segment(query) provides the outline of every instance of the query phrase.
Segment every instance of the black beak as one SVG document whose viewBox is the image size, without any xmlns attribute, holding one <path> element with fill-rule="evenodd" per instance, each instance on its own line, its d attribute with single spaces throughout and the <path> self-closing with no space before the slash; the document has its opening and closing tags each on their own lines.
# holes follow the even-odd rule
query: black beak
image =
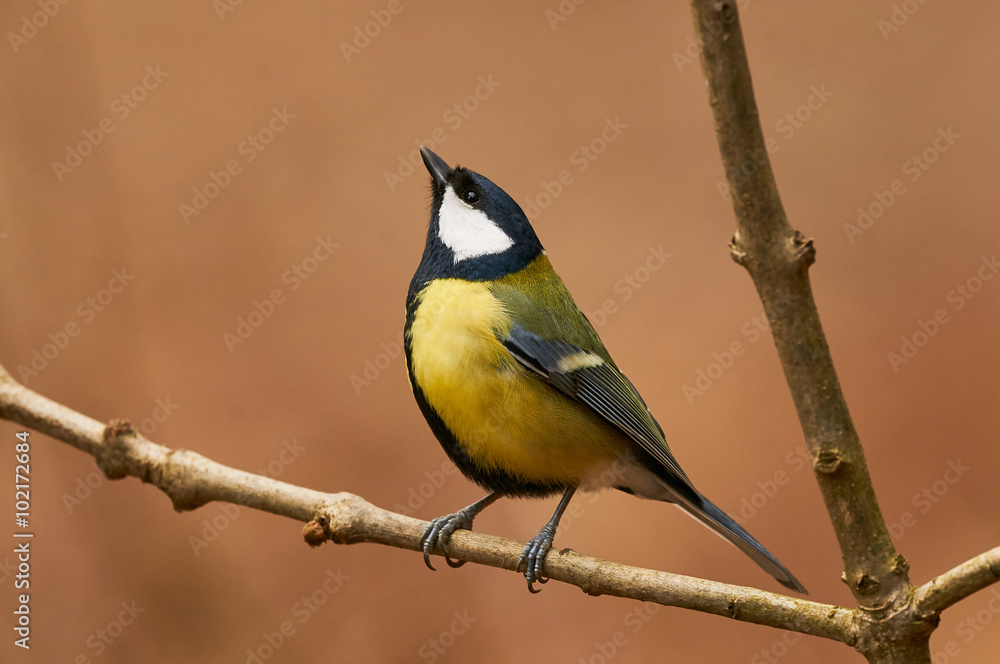
<svg viewBox="0 0 1000 664">
<path fill-rule="evenodd" d="M 446 184 L 448 176 L 452 173 L 453 169 L 442 159 L 428 148 L 421 146 L 420 151 L 424 164 L 436 183 L 442 186 Z"/>
</svg>

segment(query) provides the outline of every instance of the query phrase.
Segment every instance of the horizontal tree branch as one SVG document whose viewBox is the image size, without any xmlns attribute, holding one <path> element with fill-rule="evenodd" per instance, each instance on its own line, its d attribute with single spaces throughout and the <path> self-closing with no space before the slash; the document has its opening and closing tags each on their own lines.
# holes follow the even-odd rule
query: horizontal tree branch
<svg viewBox="0 0 1000 664">
<path fill-rule="evenodd" d="M 369 542 L 418 551 L 427 522 L 384 510 L 351 493 L 322 493 L 225 466 L 189 450 L 174 450 L 148 440 L 121 419 L 106 425 L 51 400 L 17 383 L 0 365 L 0 416 L 61 440 L 93 456 L 110 480 L 133 476 L 164 491 L 178 511 L 191 510 L 212 501 L 229 502 L 309 523 L 303 532 L 312 546 L 328 539 L 343 544 Z M 549 553 L 543 569 L 547 578 L 574 585 L 591 595 L 609 595 L 689 609 L 853 644 L 856 636 L 855 611 L 846 608 L 798 599 L 750 588 L 603 561 L 565 549 Z M 457 531 L 450 540 L 449 554 L 452 558 L 514 571 L 524 544 L 507 539 L 468 531 Z"/>
</svg>

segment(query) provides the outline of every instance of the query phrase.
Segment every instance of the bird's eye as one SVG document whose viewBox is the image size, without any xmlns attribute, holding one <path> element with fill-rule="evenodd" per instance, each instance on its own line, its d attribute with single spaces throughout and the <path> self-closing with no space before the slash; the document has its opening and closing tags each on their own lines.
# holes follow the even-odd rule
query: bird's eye
<svg viewBox="0 0 1000 664">
<path fill-rule="evenodd" d="M 475 206 L 480 200 L 480 196 L 479 192 L 474 189 L 469 188 L 462 193 L 462 199 L 466 204 Z"/>
</svg>

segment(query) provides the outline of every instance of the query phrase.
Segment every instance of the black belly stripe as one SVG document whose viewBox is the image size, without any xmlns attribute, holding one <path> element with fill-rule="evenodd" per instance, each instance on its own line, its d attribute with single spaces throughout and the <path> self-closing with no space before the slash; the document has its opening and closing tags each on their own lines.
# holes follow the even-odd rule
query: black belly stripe
<svg viewBox="0 0 1000 664">
<path fill-rule="evenodd" d="M 465 449 L 427 400 L 423 391 L 416 382 L 412 367 L 412 356 L 409 336 L 404 334 L 404 347 L 411 386 L 417 403 L 429 426 L 448 456 L 467 478 L 489 491 L 495 491 L 505 495 L 520 497 L 540 497 L 561 493 L 568 487 L 564 484 L 529 481 L 514 476 L 497 469 L 485 469 L 473 461 Z M 420 302 L 412 302 L 407 308 L 407 322 L 406 327 L 408 331 Z"/>
</svg>

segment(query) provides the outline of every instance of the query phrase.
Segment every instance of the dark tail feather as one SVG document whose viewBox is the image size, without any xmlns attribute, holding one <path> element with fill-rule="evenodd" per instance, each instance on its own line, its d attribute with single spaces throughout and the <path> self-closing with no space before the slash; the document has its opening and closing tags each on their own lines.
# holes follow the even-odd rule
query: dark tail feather
<svg viewBox="0 0 1000 664">
<path fill-rule="evenodd" d="M 688 513 L 733 544 L 747 555 L 785 587 L 807 595 L 808 593 L 804 586 L 762 545 L 737 523 L 705 497 L 698 494 L 701 499 L 700 505 L 685 499 L 678 500 L 677 504 Z"/>
</svg>

